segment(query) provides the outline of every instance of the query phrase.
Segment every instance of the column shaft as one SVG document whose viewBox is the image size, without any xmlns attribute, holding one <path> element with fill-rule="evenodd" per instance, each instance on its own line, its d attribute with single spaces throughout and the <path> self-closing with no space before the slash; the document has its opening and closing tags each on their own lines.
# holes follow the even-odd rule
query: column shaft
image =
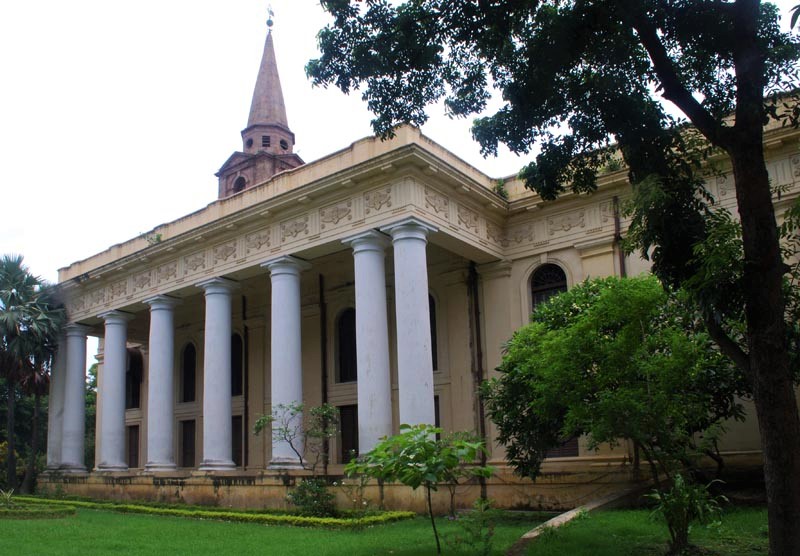
<svg viewBox="0 0 800 556">
<path fill-rule="evenodd" d="M 397 338 L 399 402 L 399 416 L 402 424 L 433 424 L 435 420 L 431 338 L 426 253 L 427 234 L 436 229 L 413 217 L 381 229 L 391 234 L 394 252 L 395 298 Z"/>
<path fill-rule="evenodd" d="M 85 472 L 84 445 L 85 428 L 86 364 L 86 344 L 88 328 L 83 325 L 67 325 L 66 332 L 67 343 L 66 356 L 66 375 L 64 395 L 61 458 L 61 469 L 67 472 Z"/>
<path fill-rule="evenodd" d="M 173 449 L 173 412 L 174 390 L 173 386 L 174 338 L 174 308 L 178 300 L 165 296 L 157 296 L 144 301 L 150 306 L 149 360 L 147 419 L 147 462 L 145 467 L 146 471 L 168 471 L 176 468 Z"/>
<path fill-rule="evenodd" d="M 300 271 L 309 267 L 308 263 L 292 257 L 283 257 L 263 264 L 271 273 L 271 404 L 273 416 L 280 405 L 286 406 L 303 403 L 302 380 L 301 315 Z M 301 463 L 287 441 L 272 439 L 272 455 L 270 466 L 275 468 L 298 467 Z M 297 414 L 290 426 L 302 424 L 302 416 Z M 297 438 L 294 445 L 298 447 L 303 446 L 303 438 Z"/>
<path fill-rule="evenodd" d="M 358 417 L 359 452 L 365 453 L 372 449 L 382 437 L 392 435 L 392 413 L 388 326 L 385 272 L 385 249 L 389 242 L 385 235 L 373 230 L 344 241 L 353 247 L 355 279 L 356 309 L 356 329 Z"/>
<path fill-rule="evenodd" d="M 102 386 L 99 394 L 102 398 L 102 411 L 99 429 L 100 443 L 100 460 L 96 467 L 101 471 L 123 471 L 128 469 L 125 453 L 125 378 L 127 367 L 127 323 L 133 316 L 116 310 L 98 315 L 105 320 L 104 354 Z"/>
<path fill-rule="evenodd" d="M 62 437 L 64 413 L 64 400 L 66 381 L 66 353 L 67 347 L 66 336 L 62 334 L 59 338 L 51 372 L 48 401 L 48 424 L 47 447 L 47 469 L 54 470 L 58 469 L 62 460 Z"/>
<path fill-rule="evenodd" d="M 236 469 L 232 458 L 232 415 L 231 392 L 231 337 L 232 333 L 231 294 L 237 283 L 221 278 L 215 278 L 197 285 L 205 290 L 206 312 L 205 316 L 204 349 L 203 425 L 203 459 L 199 470 L 211 471 Z"/>
</svg>

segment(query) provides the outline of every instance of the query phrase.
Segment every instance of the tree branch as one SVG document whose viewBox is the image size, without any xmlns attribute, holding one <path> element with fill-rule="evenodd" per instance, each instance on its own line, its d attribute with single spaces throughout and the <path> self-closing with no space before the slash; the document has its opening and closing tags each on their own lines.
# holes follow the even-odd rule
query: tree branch
<svg viewBox="0 0 800 556">
<path fill-rule="evenodd" d="M 659 37 L 655 26 L 641 10 L 639 3 L 635 1 L 627 3 L 625 11 L 628 15 L 632 27 L 638 34 L 642 44 L 648 53 L 663 90 L 663 97 L 677 106 L 691 121 L 698 130 L 715 146 L 726 148 L 732 138 L 731 132 L 719 124 L 713 116 L 694 98 L 689 90 L 684 86 L 666 49 Z"/>
<path fill-rule="evenodd" d="M 723 354 L 729 357 L 750 379 L 751 369 L 748 354 L 744 352 L 741 348 L 725 331 L 714 319 L 706 317 L 704 321 L 710 336 L 719 347 Z"/>
</svg>

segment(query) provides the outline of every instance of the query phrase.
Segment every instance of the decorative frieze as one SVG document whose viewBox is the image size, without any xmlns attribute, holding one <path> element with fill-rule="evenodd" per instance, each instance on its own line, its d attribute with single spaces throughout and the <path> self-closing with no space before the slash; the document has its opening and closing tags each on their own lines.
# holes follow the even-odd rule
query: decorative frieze
<svg viewBox="0 0 800 556">
<path fill-rule="evenodd" d="M 319 210 L 320 218 L 320 229 L 326 229 L 326 225 L 337 225 L 346 218 L 348 220 L 352 220 L 352 200 L 347 200 L 334 205 L 328 206 Z"/>
<path fill-rule="evenodd" d="M 365 209 L 366 214 L 370 214 L 372 212 L 379 212 L 384 207 L 391 208 L 392 204 L 391 193 L 391 187 L 389 186 L 364 193 Z"/>
<path fill-rule="evenodd" d="M 478 224 L 479 218 L 477 213 L 461 205 L 457 205 L 457 209 L 458 221 L 459 225 L 476 233 L 478 232 Z"/>
<path fill-rule="evenodd" d="M 160 284 L 168 281 L 177 277 L 177 262 L 171 262 L 159 266 L 156 273 L 157 275 L 157 282 Z"/>
<path fill-rule="evenodd" d="M 122 280 L 112 284 L 110 290 L 110 294 L 112 298 L 118 298 L 127 295 L 127 280 Z"/>
<path fill-rule="evenodd" d="M 151 287 L 151 275 L 150 270 L 142 273 L 135 275 L 133 279 L 133 284 L 134 290 L 142 290 Z"/>
<path fill-rule="evenodd" d="M 508 235 L 509 241 L 518 245 L 524 243 L 533 243 L 535 236 L 533 224 L 529 223 L 516 226 L 510 229 Z"/>
<path fill-rule="evenodd" d="M 94 290 L 89 293 L 89 301 L 90 305 L 94 306 L 99 305 L 105 303 L 106 297 L 105 288 L 101 288 Z"/>
<path fill-rule="evenodd" d="M 446 219 L 449 206 L 449 200 L 444 196 L 439 194 L 433 190 L 426 187 L 425 190 L 425 200 L 426 208 L 431 208 L 437 214 L 442 214 Z"/>
<path fill-rule="evenodd" d="M 800 155 L 795 155 L 790 158 L 792 169 L 792 174 L 794 178 L 800 178 Z"/>
<path fill-rule="evenodd" d="M 585 221 L 586 213 L 585 209 L 568 213 L 547 218 L 547 220 L 549 235 L 552 236 L 561 231 L 567 232 L 575 228 L 584 228 L 586 224 Z"/>
<path fill-rule="evenodd" d="M 184 257 L 184 276 L 206 268 L 206 260 L 205 251 L 197 252 L 188 256 Z"/>
<path fill-rule="evenodd" d="M 507 236 L 501 227 L 491 222 L 487 222 L 486 235 L 489 240 L 494 242 L 506 248 L 509 244 L 508 238 Z"/>
<path fill-rule="evenodd" d="M 245 237 L 245 247 L 248 254 L 251 252 L 261 250 L 263 246 L 269 247 L 271 244 L 271 232 L 269 228 L 261 231 L 249 234 Z"/>
<path fill-rule="evenodd" d="M 308 235 L 309 231 L 309 219 L 307 215 L 298 218 L 285 221 L 281 223 L 281 240 L 286 242 L 287 238 L 296 239 L 300 234 Z"/>
<path fill-rule="evenodd" d="M 236 243 L 237 242 L 234 241 L 213 247 L 213 263 L 215 264 L 227 261 L 234 258 L 236 253 Z"/>
</svg>

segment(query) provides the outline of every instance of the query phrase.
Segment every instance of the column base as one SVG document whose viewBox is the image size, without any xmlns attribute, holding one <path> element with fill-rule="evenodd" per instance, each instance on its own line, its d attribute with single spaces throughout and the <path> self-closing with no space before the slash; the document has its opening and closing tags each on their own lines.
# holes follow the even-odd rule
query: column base
<svg viewBox="0 0 800 556">
<path fill-rule="evenodd" d="M 124 464 L 107 464 L 103 463 L 96 466 L 95 471 L 98 472 L 129 472 L 129 467 Z"/>
<path fill-rule="evenodd" d="M 88 471 L 85 465 L 79 464 L 73 464 L 65 463 L 61 464 L 57 471 L 64 474 L 87 474 Z"/>
<path fill-rule="evenodd" d="M 232 460 L 225 460 L 219 461 L 210 460 L 206 461 L 203 461 L 199 467 L 198 466 L 198 471 L 235 471 L 237 468 Z"/>
<path fill-rule="evenodd" d="M 267 468 L 271 470 L 303 470 L 305 469 L 304 465 L 298 462 L 297 458 L 273 458 L 270 462 Z"/>
<path fill-rule="evenodd" d="M 154 463 L 148 462 L 144 468 L 144 472 L 150 473 L 153 472 L 170 472 L 174 471 L 178 468 L 175 463 Z"/>
</svg>

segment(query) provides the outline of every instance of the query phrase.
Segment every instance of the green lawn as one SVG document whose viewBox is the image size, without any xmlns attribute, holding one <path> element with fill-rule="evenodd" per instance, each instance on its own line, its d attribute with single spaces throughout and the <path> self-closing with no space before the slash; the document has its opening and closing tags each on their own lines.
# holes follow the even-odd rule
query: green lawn
<svg viewBox="0 0 800 556">
<path fill-rule="evenodd" d="M 530 545 L 527 552 L 527 556 L 572 556 L 589 555 L 593 556 L 662 555 L 666 552 L 668 533 L 664 522 L 650 518 L 651 513 L 647 510 L 598 512 L 585 516 L 561 529 L 549 531 Z M 689 541 L 707 550 L 706 554 L 717 554 L 727 556 L 738 556 L 766 554 L 768 545 L 766 509 L 761 508 L 736 508 L 728 511 L 723 517 L 721 525 L 708 527 L 700 525 L 693 526 Z"/>
<path fill-rule="evenodd" d="M 76 516 L 59 519 L 22 521 L 0 520 L 0 554 L 17 555 L 133 555 L 232 555 L 271 554 L 284 556 L 367 555 L 416 555 L 435 554 L 435 545 L 429 521 L 421 517 L 409 521 L 377 526 L 358 531 L 342 531 L 197 520 L 182 518 L 113 513 L 105 511 L 79 509 Z M 536 526 L 537 522 L 510 518 L 501 522 L 496 531 L 493 554 L 501 555 L 525 532 Z M 437 524 L 445 535 L 459 530 L 454 524 L 441 518 Z M 474 550 L 453 551 L 444 546 L 443 554 L 463 555 L 474 554 Z"/>
</svg>

